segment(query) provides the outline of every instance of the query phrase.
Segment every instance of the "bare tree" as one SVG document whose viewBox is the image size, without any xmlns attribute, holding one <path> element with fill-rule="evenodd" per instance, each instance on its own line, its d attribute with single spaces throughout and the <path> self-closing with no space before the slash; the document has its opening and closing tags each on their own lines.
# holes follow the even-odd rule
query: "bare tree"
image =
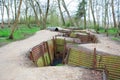
<svg viewBox="0 0 120 80">
<path fill-rule="evenodd" d="M 30 0 L 30 4 L 33 10 L 35 15 L 35 19 L 38 26 L 40 26 L 40 24 L 37 12 L 35 8 L 35 7 L 36 2 L 34 5 L 34 0 Z"/>
<path fill-rule="evenodd" d="M 117 20 L 118 24 L 117 26 L 118 30 L 116 35 L 117 37 L 117 33 L 120 37 L 120 0 L 117 0 L 118 5 L 117 3 L 118 6 L 117 10 L 118 16 L 117 14 L 118 22 Z"/>
<path fill-rule="evenodd" d="M 40 3 L 36 0 L 35 1 L 39 9 L 40 17 L 40 22 L 42 23 L 43 22 L 42 17 L 43 19 L 43 14 Z"/>
<path fill-rule="evenodd" d="M 10 1 L 10 9 L 8 9 L 12 11 L 10 11 L 12 14 L 12 19 L 15 20 L 15 17 L 13 7 L 13 2 L 15 1 L 11 0 Z"/>
<path fill-rule="evenodd" d="M 50 4 L 50 0 L 47 0 L 46 10 L 44 12 L 43 9 L 41 7 L 40 2 L 36 0 L 34 0 L 36 4 L 37 8 L 38 7 L 40 15 L 40 19 L 39 23 L 41 21 L 42 26 L 41 29 L 45 29 L 46 27 L 47 18 L 49 10 Z M 35 6 L 34 7 L 33 3 L 31 3 L 32 7 L 33 8 L 35 13 L 37 14 L 37 13 L 34 8 Z M 36 18 L 38 19 L 38 15 L 36 15 L 37 17 Z"/>
<path fill-rule="evenodd" d="M 109 19 L 108 12 L 108 8 L 109 0 L 105 0 L 105 7 L 104 12 L 105 10 L 104 22 L 104 26 L 107 37 L 108 35 L 108 26 L 110 26 L 106 23 L 109 23 Z"/>
<path fill-rule="evenodd" d="M 83 4 L 84 9 L 83 7 L 85 13 L 84 14 L 84 29 L 86 29 L 86 2 L 87 1 L 83 0 L 84 6 Z"/>
<path fill-rule="evenodd" d="M 94 23 L 94 28 L 97 32 L 96 25 L 96 21 L 95 17 L 94 12 L 92 1 L 93 0 L 89 0 L 91 9 L 93 19 Z"/>
<path fill-rule="evenodd" d="M 90 9 L 91 5 L 90 7 L 90 2 L 88 2 L 88 22 L 91 23 L 90 18 L 90 11 L 91 7 Z"/>
<path fill-rule="evenodd" d="M 25 5 L 25 14 L 26 26 L 27 24 L 28 28 L 31 28 L 29 22 L 28 15 L 29 3 L 28 5 L 29 1 L 27 0 L 24 1 Z"/>
<path fill-rule="evenodd" d="M 62 25 L 65 25 L 65 22 L 61 8 L 60 1 L 61 0 L 56 0 L 58 1 L 58 5 L 61 17 L 62 23 Z"/>
<path fill-rule="evenodd" d="M 65 10 L 66 11 L 70 21 L 70 23 L 74 25 L 74 26 L 78 26 L 76 24 L 71 17 L 66 5 L 65 1 L 63 0 L 62 0 L 62 4 Z"/>
<path fill-rule="evenodd" d="M 114 25 L 115 29 L 117 27 L 115 14 L 114 7 L 114 0 L 111 0 L 112 12 Z"/>
<path fill-rule="evenodd" d="M 105 7 L 104 12 L 105 10 L 104 22 L 105 32 L 107 32 L 107 30 L 106 25 L 107 27 L 106 23 L 108 10 L 108 4 L 106 0 L 105 0 L 104 4 L 105 2 Z"/>
<path fill-rule="evenodd" d="M 1 28 L 4 28 L 4 12 L 5 0 L 2 0 L 1 11 L 2 20 L 1 24 Z"/>
<path fill-rule="evenodd" d="M 15 20 L 17 16 L 17 0 L 14 0 L 14 7 L 15 11 L 14 9 L 15 15 L 14 13 L 15 16 Z"/>
<path fill-rule="evenodd" d="M 16 16 L 15 21 L 11 30 L 11 35 L 10 33 L 9 39 L 14 39 L 14 36 L 13 35 L 15 30 L 17 26 L 18 20 L 20 15 L 20 11 L 22 3 L 22 0 L 20 0 L 19 7 L 18 6 L 17 18 Z"/>
<path fill-rule="evenodd" d="M 10 1 L 8 0 L 7 4 L 8 2 L 8 4 L 5 5 L 7 11 L 8 21 L 7 20 L 8 24 L 8 27 L 10 27 L 10 9 L 9 11 L 10 5 Z"/>
<path fill-rule="evenodd" d="M 46 27 L 47 18 L 49 10 L 50 4 L 50 0 L 47 0 L 47 6 L 45 14 L 43 14 L 43 20 L 42 24 L 43 28 L 41 29 L 45 29 Z"/>
</svg>

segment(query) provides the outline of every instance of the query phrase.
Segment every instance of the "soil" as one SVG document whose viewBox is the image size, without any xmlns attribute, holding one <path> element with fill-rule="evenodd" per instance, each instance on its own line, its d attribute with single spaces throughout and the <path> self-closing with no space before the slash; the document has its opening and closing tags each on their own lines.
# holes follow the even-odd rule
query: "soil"
<svg viewBox="0 0 120 80">
<path fill-rule="evenodd" d="M 39 68 L 35 66 L 33 62 L 29 60 L 28 55 L 30 49 L 36 45 L 42 42 L 47 40 L 52 39 L 52 37 L 60 33 L 56 32 L 52 32 L 47 30 L 43 30 L 36 33 L 36 34 L 31 37 L 28 38 L 24 40 L 13 42 L 4 46 L 0 47 L 0 80 L 87 80 L 82 78 L 83 75 L 87 75 L 85 71 L 87 70 L 78 67 L 62 66 L 57 66 L 59 67 L 53 66 L 43 67 Z M 113 41 L 110 41 L 109 38 L 104 39 L 102 40 L 103 37 L 99 36 L 101 37 L 101 42 L 105 44 L 105 45 L 109 43 L 110 43 L 108 47 L 112 48 L 117 46 L 119 50 L 120 45 L 118 44 L 113 43 Z M 86 79 L 89 80 L 96 80 L 91 77 L 92 78 Z"/>
</svg>

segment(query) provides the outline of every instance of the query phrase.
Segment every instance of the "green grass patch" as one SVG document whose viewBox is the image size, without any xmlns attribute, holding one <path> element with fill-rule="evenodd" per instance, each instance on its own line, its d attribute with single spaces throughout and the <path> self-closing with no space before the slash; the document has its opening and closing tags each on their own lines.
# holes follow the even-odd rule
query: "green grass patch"
<svg viewBox="0 0 120 80">
<path fill-rule="evenodd" d="M 58 64 L 55 66 L 64 66 L 64 64 Z"/>
<path fill-rule="evenodd" d="M 19 24 L 14 33 L 14 39 L 13 40 L 9 40 L 8 38 L 11 32 L 11 28 L 6 27 L 2 29 L 0 29 L 0 44 L 7 43 L 18 40 L 24 39 L 30 36 L 31 35 L 32 35 L 36 32 L 40 30 L 40 27 L 32 26 L 30 27 L 32 28 L 28 28 L 26 25 L 22 24 L 20 26 Z"/>
<path fill-rule="evenodd" d="M 115 28 L 110 28 L 107 30 L 109 35 L 115 35 L 117 33 L 117 29 Z M 104 28 L 99 28 L 99 31 L 97 32 L 102 33 L 106 33 Z"/>
<path fill-rule="evenodd" d="M 120 41 L 120 37 L 113 37 L 112 40 L 119 41 Z"/>
</svg>

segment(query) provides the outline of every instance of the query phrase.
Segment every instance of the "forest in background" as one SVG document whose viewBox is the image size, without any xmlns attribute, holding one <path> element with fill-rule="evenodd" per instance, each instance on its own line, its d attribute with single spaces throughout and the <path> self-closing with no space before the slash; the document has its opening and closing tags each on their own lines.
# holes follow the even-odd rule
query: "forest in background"
<svg viewBox="0 0 120 80">
<path fill-rule="evenodd" d="M 1 43 L 3 40 L 4 42 L 3 37 L 5 37 L 5 39 L 19 39 L 20 36 L 24 37 L 25 36 L 28 34 L 32 34 L 37 31 L 43 29 L 44 29 L 49 26 L 58 26 L 66 28 L 71 27 L 76 27 L 82 29 L 93 29 L 98 33 L 104 33 L 108 36 L 112 34 L 113 36 L 118 37 L 113 39 L 115 39 L 119 38 L 120 34 L 120 0 L 0 0 L 0 24 L 0 34 L 1 40 L 0 38 Z M 70 4 L 73 4 L 73 8 L 76 10 L 72 12 L 71 9 L 72 8 L 69 8 Z M 74 4 L 76 2 L 77 4 Z M 5 17 L 6 15 L 6 19 Z"/>
</svg>

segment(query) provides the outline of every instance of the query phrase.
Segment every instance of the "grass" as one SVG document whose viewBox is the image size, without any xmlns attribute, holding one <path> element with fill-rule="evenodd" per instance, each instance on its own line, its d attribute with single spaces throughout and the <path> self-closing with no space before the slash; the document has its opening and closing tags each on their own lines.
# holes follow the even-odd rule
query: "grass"
<svg viewBox="0 0 120 80">
<path fill-rule="evenodd" d="M 30 28 L 29 29 L 26 25 L 22 24 L 18 26 L 14 33 L 14 39 L 12 40 L 8 39 L 9 35 L 10 35 L 11 29 L 7 27 L 6 27 L 2 29 L 0 29 L 0 46 L 13 41 L 24 39 L 30 36 L 31 34 L 32 36 L 35 32 L 40 30 L 40 28 L 35 26 L 33 26 Z"/>
<path fill-rule="evenodd" d="M 108 30 L 108 34 L 111 35 L 115 35 L 117 33 L 117 29 L 115 28 L 109 28 Z M 101 33 L 105 33 L 105 29 L 104 28 L 100 28 L 98 32 Z"/>
<path fill-rule="evenodd" d="M 64 66 L 64 64 L 58 64 L 55 66 Z"/>
<path fill-rule="evenodd" d="M 115 28 L 109 28 L 108 31 L 109 36 L 111 36 L 111 39 L 115 41 L 120 41 L 120 37 L 117 36 L 116 38 L 115 36 L 117 33 L 117 29 Z M 104 28 L 100 28 L 99 33 L 103 33 L 106 34 L 105 31 L 105 29 Z"/>
<path fill-rule="evenodd" d="M 112 37 L 112 40 L 119 41 L 120 43 L 120 37 Z"/>
</svg>

